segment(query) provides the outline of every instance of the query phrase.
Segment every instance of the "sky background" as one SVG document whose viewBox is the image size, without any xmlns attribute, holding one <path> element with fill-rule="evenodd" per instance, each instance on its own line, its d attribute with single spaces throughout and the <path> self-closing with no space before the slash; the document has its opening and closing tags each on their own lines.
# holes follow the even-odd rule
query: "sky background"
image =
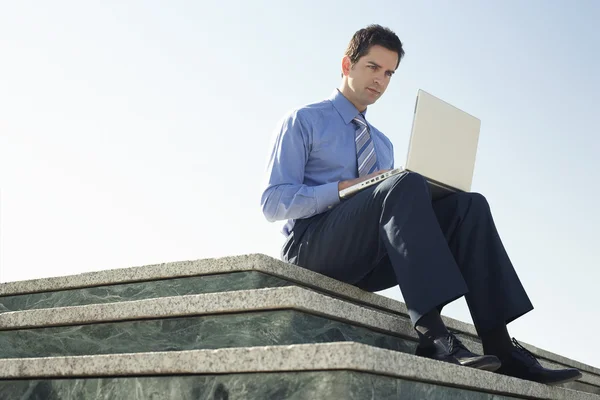
<svg viewBox="0 0 600 400">
<path fill-rule="evenodd" d="M 265 168 L 276 123 L 289 109 L 327 98 L 339 84 L 341 59 L 353 32 L 373 22 L 392 28 L 404 43 L 406 55 L 383 97 L 369 109 L 369 121 L 393 140 L 397 166 L 405 161 L 417 89 L 423 89 L 483 120 L 472 189 L 487 196 L 503 241 L 536 309 L 508 326 L 511 334 L 526 342 L 600 368 L 600 348 L 590 342 L 597 341 L 599 294 L 598 248 L 600 163 L 599 159 L 600 49 L 600 1 L 353 1 L 253 1 L 108 1 L 0 2 L 0 280 L 4 282 L 166 262 L 261 252 L 277 258 L 284 238 L 279 231 L 283 223 L 267 223 L 259 207 Z M 466 305 L 462 299 L 444 309 L 446 315 L 471 323 Z M 381 293 L 402 300 L 398 287 Z"/>
</svg>

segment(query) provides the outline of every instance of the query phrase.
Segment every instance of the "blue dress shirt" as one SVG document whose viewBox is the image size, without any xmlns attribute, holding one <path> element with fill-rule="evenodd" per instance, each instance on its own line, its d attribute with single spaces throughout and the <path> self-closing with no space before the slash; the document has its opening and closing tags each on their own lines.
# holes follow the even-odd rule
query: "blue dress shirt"
<svg viewBox="0 0 600 400">
<path fill-rule="evenodd" d="M 294 219 L 308 218 L 329 210 L 339 203 L 338 182 L 358 178 L 355 138 L 356 125 L 351 121 L 360 113 L 356 108 L 339 90 L 335 90 L 329 99 L 293 110 L 284 117 L 278 126 L 266 173 L 266 186 L 261 197 L 261 204 L 264 215 L 268 221 L 288 220 L 281 232 L 287 237 L 294 225 Z M 394 167 L 393 146 L 390 140 L 367 121 L 376 152 L 378 169 L 390 169 Z"/>
</svg>

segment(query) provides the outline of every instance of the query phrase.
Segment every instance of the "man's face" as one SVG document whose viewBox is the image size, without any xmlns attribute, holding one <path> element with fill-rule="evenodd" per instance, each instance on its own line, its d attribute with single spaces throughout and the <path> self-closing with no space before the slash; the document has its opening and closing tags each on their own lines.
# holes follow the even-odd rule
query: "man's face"
<svg viewBox="0 0 600 400">
<path fill-rule="evenodd" d="M 343 72 L 347 77 L 348 92 L 344 93 L 357 108 L 361 113 L 369 105 L 375 103 L 384 93 L 396 68 L 398 61 L 398 54 L 379 45 L 372 46 L 368 53 L 360 58 L 356 64 L 351 65 L 349 57 L 345 56 L 342 64 Z"/>
</svg>

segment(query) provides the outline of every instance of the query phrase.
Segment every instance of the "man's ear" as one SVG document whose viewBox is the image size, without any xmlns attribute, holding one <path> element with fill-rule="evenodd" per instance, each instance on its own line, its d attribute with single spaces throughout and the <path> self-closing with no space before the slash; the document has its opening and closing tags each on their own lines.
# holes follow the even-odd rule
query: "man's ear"
<svg viewBox="0 0 600 400">
<path fill-rule="evenodd" d="M 351 68 L 352 66 L 350 58 L 347 55 L 343 57 L 342 62 L 342 76 L 348 76 Z"/>
</svg>

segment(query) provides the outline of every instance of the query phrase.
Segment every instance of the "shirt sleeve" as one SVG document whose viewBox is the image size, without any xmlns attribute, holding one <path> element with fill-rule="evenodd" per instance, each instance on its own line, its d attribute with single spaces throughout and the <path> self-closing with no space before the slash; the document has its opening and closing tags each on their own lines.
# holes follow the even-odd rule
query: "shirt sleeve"
<svg viewBox="0 0 600 400">
<path fill-rule="evenodd" d="M 339 202 L 338 181 L 316 186 L 308 186 L 303 183 L 306 164 L 309 158 L 311 147 L 311 140 L 310 127 L 306 120 L 296 111 L 285 117 L 279 125 L 274 134 L 275 137 L 265 176 L 266 186 L 261 197 L 261 205 L 263 213 L 268 221 L 272 222 L 280 220 L 307 218 L 321 213 Z"/>
</svg>

